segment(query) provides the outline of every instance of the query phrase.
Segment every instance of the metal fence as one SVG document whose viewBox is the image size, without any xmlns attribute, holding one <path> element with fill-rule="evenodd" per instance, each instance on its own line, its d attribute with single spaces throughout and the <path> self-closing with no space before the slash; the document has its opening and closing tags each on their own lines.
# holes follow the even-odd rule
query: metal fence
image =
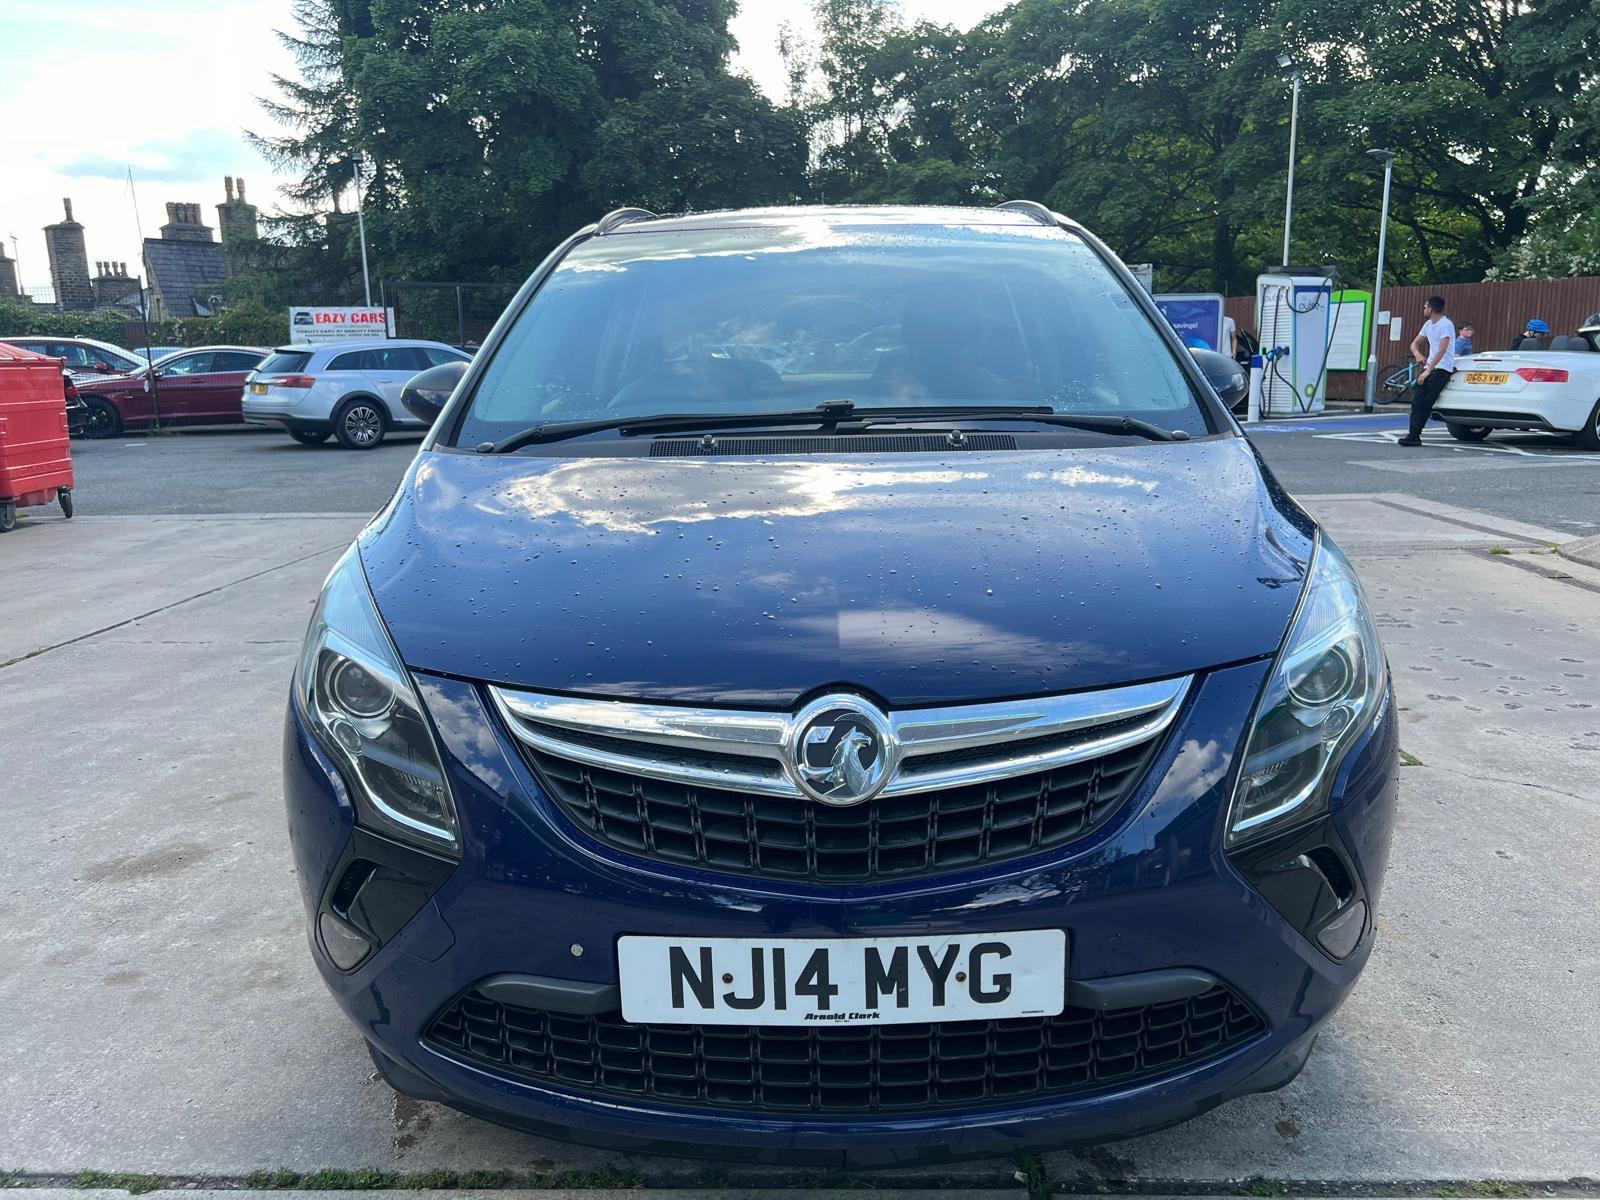
<svg viewBox="0 0 1600 1200">
<path fill-rule="evenodd" d="M 1380 327 L 1377 348 L 1378 367 L 1410 361 L 1408 346 L 1421 328 L 1423 301 L 1436 294 L 1446 298 L 1446 312 L 1458 329 L 1464 324 L 1474 325 L 1474 349 L 1478 351 L 1507 349 L 1532 317 L 1544 320 L 1557 335 L 1574 333 L 1587 317 L 1600 311 L 1600 277 L 1579 277 L 1555 280 L 1490 281 L 1481 283 L 1384 287 L 1380 307 L 1402 321 L 1398 338 L 1391 339 L 1389 332 Z M 1328 373 L 1328 395 L 1340 398 L 1358 398 L 1363 395 L 1364 374 L 1346 371 Z M 1240 329 L 1255 330 L 1255 297 L 1227 297 L 1225 310 Z"/>
<path fill-rule="evenodd" d="M 381 304 L 394 309 L 395 336 L 409 338 L 421 338 L 467 347 L 479 345 L 517 290 L 514 284 L 383 280 L 380 284 Z"/>
</svg>

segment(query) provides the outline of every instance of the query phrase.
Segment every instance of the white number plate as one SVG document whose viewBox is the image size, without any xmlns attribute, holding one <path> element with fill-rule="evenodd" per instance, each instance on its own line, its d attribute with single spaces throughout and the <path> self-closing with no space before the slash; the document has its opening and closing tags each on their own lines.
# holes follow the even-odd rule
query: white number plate
<svg viewBox="0 0 1600 1200">
<path fill-rule="evenodd" d="M 1052 929 L 949 937 L 821 939 L 766 939 L 623 936 L 617 945 L 622 1012 L 628 1022 L 736 1025 L 884 1024 L 1057 1015 L 1065 1006 L 1066 934 Z"/>
</svg>

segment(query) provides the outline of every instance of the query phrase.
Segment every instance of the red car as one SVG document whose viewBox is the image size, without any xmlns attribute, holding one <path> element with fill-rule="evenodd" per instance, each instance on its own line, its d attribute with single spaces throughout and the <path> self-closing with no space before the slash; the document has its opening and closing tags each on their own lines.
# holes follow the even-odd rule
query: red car
<svg viewBox="0 0 1600 1200">
<path fill-rule="evenodd" d="M 119 376 L 79 383 L 80 396 L 87 407 L 85 435 L 91 438 L 113 437 L 127 429 L 149 428 L 158 414 L 161 426 L 242 424 L 241 399 L 247 377 L 268 353 L 263 348 L 236 346 L 206 346 L 189 349 L 159 359 L 148 369 Z"/>
</svg>

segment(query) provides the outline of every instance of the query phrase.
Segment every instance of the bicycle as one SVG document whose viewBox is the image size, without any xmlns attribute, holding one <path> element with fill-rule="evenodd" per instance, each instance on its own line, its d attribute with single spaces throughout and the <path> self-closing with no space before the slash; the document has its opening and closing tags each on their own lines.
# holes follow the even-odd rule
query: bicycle
<svg viewBox="0 0 1600 1200">
<path fill-rule="evenodd" d="M 1388 403 L 1399 403 L 1416 384 L 1420 365 L 1414 361 L 1403 366 L 1397 363 L 1384 367 L 1380 373 L 1380 388 L 1389 394 Z"/>
</svg>

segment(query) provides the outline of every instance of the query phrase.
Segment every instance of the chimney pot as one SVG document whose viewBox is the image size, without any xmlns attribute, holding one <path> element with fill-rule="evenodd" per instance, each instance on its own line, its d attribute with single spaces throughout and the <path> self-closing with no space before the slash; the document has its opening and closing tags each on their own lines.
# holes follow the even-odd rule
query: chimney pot
<svg viewBox="0 0 1600 1200">
<path fill-rule="evenodd" d="M 232 176 L 225 176 L 224 179 L 226 198 L 227 202 L 233 202 L 234 198 L 234 180 Z"/>
<path fill-rule="evenodd" d="M 237 177 L 236 182 L 237 198 L 241 203 L 245 202 L 245 180 L 241 177 Z"/>
<path fill-rule="evenodd" d="M 69 222 L 73 221 L 73 217 L 72 202 L 70 198 L 63 198 L 64 209 L 65 213 L 65 221 Z"/>
</svg>

